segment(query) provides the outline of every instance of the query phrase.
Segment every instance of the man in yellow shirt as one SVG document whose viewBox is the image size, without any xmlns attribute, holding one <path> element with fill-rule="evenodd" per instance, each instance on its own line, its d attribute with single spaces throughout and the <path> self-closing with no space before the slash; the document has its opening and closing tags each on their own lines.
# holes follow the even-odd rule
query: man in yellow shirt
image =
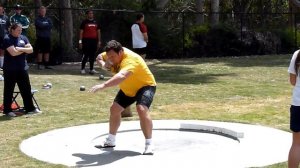
<svg viewBox="0 0 300 168">
<path fill-rule="evenodd" d="M 156 82 L 154 77 L 152 73 L 149 69 L 142 57 L 128 49 L 124 47 L 118 42 L 114 40 L 110 40 L 105 47 L 105 52 L 100 54 L 97 58 L 97 62 L 104 68 L 106 68 L 116 74 L 107 81 L 101 84 L 95 85 L 89 91 L 94 93 L 102 90 L 106 88 L 115 86 L 119 85 L 120 89 L 113 102 L 110 108 L 109 130 L 109 134 L 105 141 L 103 145 L 99 145 L 95 147 L 104 148 L 115 147 L 115 142 L 116 134 L 121 122 L 121 112 L 127 107 L 135 102 L 136 102 L 136 108 L 140 121 L 141 128 L 145 137 L 145 151 L 142 153 L 145 155 L 153 155 L 152 130 L 153 126 L 152 124 L 152 120 L 149 113 L 149 108 L 153 100 L 154 95 L 156 90 Z"/>
</svg>

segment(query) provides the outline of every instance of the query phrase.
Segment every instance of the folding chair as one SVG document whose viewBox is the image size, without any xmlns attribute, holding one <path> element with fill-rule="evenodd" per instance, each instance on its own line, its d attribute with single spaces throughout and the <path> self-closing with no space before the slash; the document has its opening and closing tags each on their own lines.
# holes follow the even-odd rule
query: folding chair
<svg viewBox="0 0 300 168">
<path fill-rule="evenodd" d="M 32 99 L 36 107 L 40 110 L 40 108 L 34 96 L 35 93 L 39 91 L 35 89 L 32 89 L 31 91 Z M 17 102 L 17 97 L 19 96 L 20 92 L 21 91 L 15 91 L 13 92 L 14 94 L 12 100 L 13 104 L 14 103 L 19 107 L 20 107 L 18 103 Z"/>
</svg>

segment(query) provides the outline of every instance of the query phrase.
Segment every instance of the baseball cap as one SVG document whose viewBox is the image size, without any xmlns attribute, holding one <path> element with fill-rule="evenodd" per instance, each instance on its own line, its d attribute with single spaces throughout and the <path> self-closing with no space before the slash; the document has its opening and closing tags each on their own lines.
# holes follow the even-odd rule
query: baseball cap
<svg viewBox="0 0 300 168">
<path fill-rule="evenodd" d="M 15 10 L 19 10 L 22 9 L 21 5 L 17 4 L 15 6 Z"/>
</svg>

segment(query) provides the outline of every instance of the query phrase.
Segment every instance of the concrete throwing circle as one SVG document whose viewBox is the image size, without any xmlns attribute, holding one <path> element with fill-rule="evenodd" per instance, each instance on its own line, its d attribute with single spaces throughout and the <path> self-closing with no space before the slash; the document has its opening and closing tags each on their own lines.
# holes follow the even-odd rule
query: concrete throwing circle
<svg viewBox="0 0 300 168">
<path fill-rule="evenodd" d="M 288 154 L 292 139 L 291 133 L 272 128 L 262 126 L 245 124 L 220 122 L 192 120 L 156 120 L 152 122 L 154 126 L 153 135 L 155 147 L 155 152 L 153 156 L 149 156 L 141 155 L 144 148 L 144 140 L 142 132 L 140 130 L 139 121 L 122 122 L 117 137 L 116 148 L 101 150 L 94 147 L 94 146 L 103 142 L 107 134 L 108 128 L 108 123 L 83 125 L 54 130 L 34 136 L 23 141 L 20 145 L 20 150 L 29 156 L 39 160 L 55 164 L 60 164 L 68 166 L 83 167 L 105 167 L 109 168 L 128 167 L 140 167 L 147 168 L 168 166 L 178 168 L 185 167 L 194 168 L 205 167 L 209 168 L 220 167 L 232 168 L 251 167 L 259 167 L 287 161 Z"/>
</svg>

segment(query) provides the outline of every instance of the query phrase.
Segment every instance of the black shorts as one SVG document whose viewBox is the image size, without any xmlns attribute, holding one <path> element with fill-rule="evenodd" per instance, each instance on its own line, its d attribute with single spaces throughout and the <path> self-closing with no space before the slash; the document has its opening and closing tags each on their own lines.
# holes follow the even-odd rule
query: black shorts
<svg viewBox="0 0 300 168">
<path fill-rule="evenodd" d="M 140 55 L 148 54 L 147 53 L 147 47 L 143 47 L 145 48 L 135 48 L 133 49 L 135 53 L 139 54 Z"/>
<path fill-rule="evenodd" d="M 290 130 L 294 132 L 300 132 L 300 106 L 295 106 L 291 105 L 290 110 Z"/>
<path fill-rule="evenodd" d="M 37 37 L 36 44 L 36 49 L 37 53 L 50 53 L 51 47 L 51 39 L 49 38 Z"/>
<path fill-rule="evenodd" d="M 150 108 L 156 90 L 156 86 L 145 86 L 138 90 L 138 91 L 134 97 L 132 97 L 126 96 L 122 90 L 119 90 L 119 91 L 114 100 L 114 102 L 118 103 L 118 104 L 124 108 L 128 107 L 136 101 L 136 105 L 144 105 Z"/>
</svg>

